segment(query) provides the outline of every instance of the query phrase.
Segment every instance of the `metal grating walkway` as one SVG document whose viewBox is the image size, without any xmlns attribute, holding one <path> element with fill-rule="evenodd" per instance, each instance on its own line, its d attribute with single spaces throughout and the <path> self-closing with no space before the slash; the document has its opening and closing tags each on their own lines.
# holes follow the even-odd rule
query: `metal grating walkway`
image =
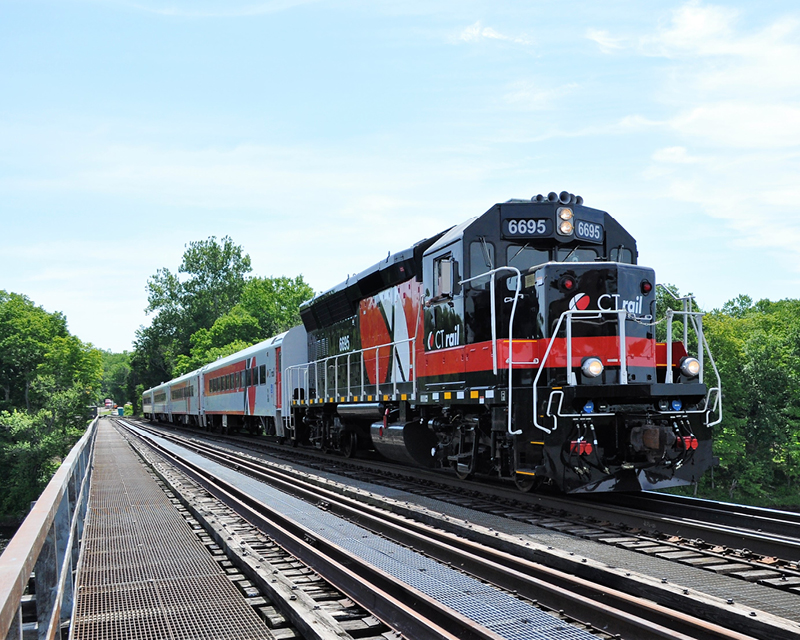
<svg viewBox="0 0 800 640">
<path fill-rule="evenodd" d="M 163 491 L 155 482 L 125 441 L 107 421 L 101 421 L 97 437 L 89 507 L 77 580 L 77 592 L 72 631 L 74 640 L 117 640 L 205 638 L 222 640 L 271 639 L 272 635 L 228 578 Z"/>
</svg>

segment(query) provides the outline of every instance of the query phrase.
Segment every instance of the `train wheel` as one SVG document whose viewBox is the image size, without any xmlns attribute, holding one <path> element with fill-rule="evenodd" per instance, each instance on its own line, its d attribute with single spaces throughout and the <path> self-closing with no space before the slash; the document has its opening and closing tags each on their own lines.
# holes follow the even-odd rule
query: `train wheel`
<svg viewBox="0 0 800 640">
<path fill-rule="evenodd" d="M 455 440 L 455 454 L 452 458 L 453 463 L 453 467 L 457 476 L 462 480 L 467 480 L 474 474 L 475 468 L 475 429 L 466 430 L 459 428 L 456 433 Z"/>
<path fill-rule="evenodd" d="M 355 456 L 358 446 L 358 440 L 356 432 L 350 431 L 342 433 L 342 452 L 345 457 L 350 458 Z"/>
<path fill-rule="evenodd" d="M 520 491 L 526 493 L 538 488 L 542 483 L 542 479 L 536 476 L 524 474 L 515 474 L 515 484 Z"/>
</svg>

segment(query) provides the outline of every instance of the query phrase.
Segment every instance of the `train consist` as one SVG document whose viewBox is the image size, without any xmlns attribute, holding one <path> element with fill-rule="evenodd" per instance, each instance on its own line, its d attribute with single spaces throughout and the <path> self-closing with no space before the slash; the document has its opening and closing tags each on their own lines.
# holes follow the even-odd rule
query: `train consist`
<svg viewBox="0 0 800 640">
<path fill-rule="evenodd" d="M 667 343 L 655 342 L 655 271 L 637 264 L 636 240 L 608 213 L 585 206 L 581 198 L 565 192 L 493 205 L 487 212 L 395 254 L 304 304 L 300 310 L 303 325 L 145 392 L 143 406 L 146 417 L 214 429 L 243 429 L 352 456 L 358 449 L 373 449 L 392 460 L 423 467 L 452 469 L 458 477 L 491 476 L 515 482 L 524 491 L 547 481 L 565 492 L 630 491 L 694 483 L 712 463 L 712 428 L 721 418 L 720 381 L 703 336 L 701 315 L 687 306 L 666 315 Z M 673 318 L 682 322 L 683 341 L 672 341 Z M 704 363 L 712 363 L 713 384 L 706 383 Z"/>
</svg>

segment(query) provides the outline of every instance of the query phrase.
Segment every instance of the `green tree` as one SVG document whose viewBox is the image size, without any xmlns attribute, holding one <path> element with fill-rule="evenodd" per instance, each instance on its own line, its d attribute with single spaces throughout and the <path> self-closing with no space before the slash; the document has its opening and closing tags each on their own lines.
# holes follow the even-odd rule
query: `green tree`
<svg viewBox="0 0 800 640">
<path fill-rule="evenodd" d="M 188 356 L 191 349 L 191 336 L 200 329 L 210 329 L 218 318 L 229 312 L 238 301 L 251 268 L 250 257 L 226 235 L 220 242 L 213 236 L 206 240 L 188 243 L 178 272 L 174 273 L 166 268 L 159 269 L 147 282 L 148 303 L 147 312 L 155 314 L 150 327 L 140 328 L 137 332 L 131 364 L 137 382 L 151 387 L 173 377 L 177 356 Z"/>
<path fill-rule="evenodd" d="M 282 277 L 261 278 L 257 277 L 249 279 L 246 283 L 241 296 L 240 304 L 249 314 L 256 318 L 261 329 L 261 335 L 265 338 L 281 333 L 300 323 L 299 307 L 304 302 L 311 299 L 314 294 L 313 290 L 300 275 L 294 278 Z"/>
<path fill-rule="evenodd" d="M 155 313 L 151 326 L 138 329 L 130 364 L 136 384 L 149 388 L 195 369 L 217 358 L 278 334 L 300 323 L 299 305 L 313 296 L 313 290 L 301 277 L 248 277 L 251 267 L 250 258 L 226 236 L 220 243 L 213 236 L 206 241 L 189 243 L 177 274 L 162 268 L 148 281 L 148 313 Z"/>
<path fill-rule="evenodd" d="M 23 406 L 27 410 L 31 409 L 30 389 L 37 375 L 37 369 L 44 361 L 50 343 L 57 337 L 64 338 L 68 335 L 65 316 L 59 313 L 49 313 L 22 295 L 0 291 L 0 389 L 2 393 L 0 408 L 10 409 Z"/>
<path fill-rule="evenodd" d="M 86 426 L 87 405 L 92 404 L 98 399 L 102 374 L 102 354 L 92 346 L 69 334 L 63 314 L 47 312 L 24 296 L 2 291 L 0 295 L 0 387 L 2 394 L 0 401 L 0 463 L 5 472 L 0 476 L 0 516 L 18 516 L 25 512 L 31 500 L 35 499 Z"/>
<path fill-rule="evenodd" d="M 103 377 L 101 391 L 101 397 L 113 399 L 116 404 L 123 405 L 129 401 L 133 402 L 132 395 L 136 385 L 131 386 L 131 379 L 132 375 L 130 363 L 130 354 L 126 351 L 119 353 L 112 353 L 106 350 L 102 353 L 103 367 Z"/>
</svg>

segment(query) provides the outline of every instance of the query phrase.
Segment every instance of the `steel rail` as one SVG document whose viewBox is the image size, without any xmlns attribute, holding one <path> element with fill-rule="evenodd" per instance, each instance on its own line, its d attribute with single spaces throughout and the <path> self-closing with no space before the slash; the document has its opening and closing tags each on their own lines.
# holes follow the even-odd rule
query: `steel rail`
<svg viewBox="0 0 800 640">
<path fill-rule="evenodd" d="M 578 522 L 580 517 L 608 521 L 634 529 L 645 531 L 650 535 L 662 534 L 690 539 L 699 539 L 709 544 L 723 546 L 734 549 L 745 548 L 755 554 L 795 561 L 800 557 L 800 523 L 792 536 L 788 524 L 783 536 L 766 524 L 755 526 L 745 520 L 737 522 L 734 526 L 726 526 L 725 519 L 715 518 L 705 522 L 699 512 L 692 518 L 688 509 L 678 509 L 672 512 L 654 513 L 648 506 L 636 507 L 640 494 L 595 493 L 588 496 L 540 493 L 522 493 L 509 487 L 494 483 L 461 480 L 440 471 L 430 471 L 374 460 L 343 459 L 339 456 L 326 456 L 318 451 L 291 448 L 292 460 L 300 456 L 317 460 L 336 460 L 338 464 L 380 473 L 384 471 L 396 478 L 400 473 L 406 476 L 408 481 L 422 481 L 437 484 L 454 491 L 475 493 L 486 499 L 513 502 L 571 515 L 563 517 Z M 288 449 L 267 441 L 255 447 L 251 440 L 247 445 L 260 451 L 269 450 L 284 452 Z M 241 444 L 241 440 L 193 431 L 195 435 Z M 683 497 L 647 492 L 650 497 L 657 496 L 660 501 L 675 501 Z M 790 524 L 792 514 L 785 512 L 772 512 L 781 514 L 783 520 Z M 731 505 L 729 511 L 734 513 L 742 505 Z M 151 427 L 140 425 L 144 430 Z"/>
<path fill-rule="evenodd" d="M 274 541 L 333 584 L 361 606 L 371 612 L 389 626 L 411 638 L 429 638 L 433 640 L 503 640 L 497 634 L 467 618 L 375 567 L 357 558 L 331 541 L 322 539 L 312 531 L 286 517 L 268 505 L 252 497 L 212 473 L 177 456 L 150 438 L 127 429 L 133 434 L 231 508 L 272 537 Z"/>
<path fill-rule="evenodd" d="M 492 548 L 339 494 L 270 466 L 259 464 L 240 456 L 173 436 L 165 437 L 227 466 L 233 466 L 283 491 L 314 504 L 322 503 L 327 510 L 407 546 L 420 550 L 439 561 L 449 563 L 503 588 L 540 602 L 553 609 L 567 611 L 573 617 L 587 621 L 607 631 L 644 639 L 685 639 L 690 638 L 740 640 L 754 637 L 655 603 L 531 561 L 508 552 Z M 763 625 L 747 620 L 744 625 L 763 631 Z M 794 637 L 794 631 L 785 636 L 771 628 L 773 638 Z"/>
<path fill-rule="evenodd" d="M 800 541 L 800 513 L 782 510 L 710 500 L 687 496 L 649 492 L 644 492 L 636 496 L 636 502 L 643 504 L 649 510 L 670 515 L 693 513 L 693 518 L 700 519 L 708 522 L 744 528 Z M 610 501 L 615 501 L 613 496 L 609 496 Z"/>
<path fill-rule="evenodd" d="M 734 548 L 745 548 L 749 551 L 761 555 L 795 561 L 800 557 L 800 516 L 797 514 L 715 502 L 647 492 L 649 493 L 620 496 L 611 495 L 593 496 L 592 504 L 595 508 L 599 505 L 621 516 L 645 512 L 649 521 L 657 524 L 659 531 L 687 538 L 699 538 L 706 542 Z"/>
</svg>

